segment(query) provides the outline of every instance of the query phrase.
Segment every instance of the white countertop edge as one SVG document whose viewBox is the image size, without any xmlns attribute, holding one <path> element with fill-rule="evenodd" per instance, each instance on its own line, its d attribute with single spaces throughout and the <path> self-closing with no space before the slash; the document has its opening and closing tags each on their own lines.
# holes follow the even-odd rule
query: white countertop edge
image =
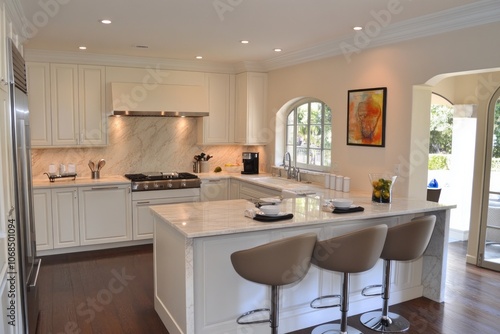
<svg viewBox="0 0 500 334">
<path fill-rule="evenodd" d="M 123 176 L 117 175 L 102 176 L 98 179 L 93 179 L 89 177 L 78 177 L 78 175 L 74 181 L 73 178 L 65 178 L 55 179 L 54 182 L 50 182 L 48 178 L 42 179 L 33 179 L 33 189 L 54 188 L 70 187 L 83 186 L 109 185 L 130 184 L 130 180 L 129 180 Z"/>
<path fill-rule="evenodd" d="M 354 202 L 366 209 L 362 212 L 339 214 L 320 211 L 316 216 L 302 220 L 294 211 L 294 219 L 274 222 L 260 222 L 244 216 L 244 208 L 254 208 L 253 204 L 245 200 L 234 200 L 214 202 L 203 202 L 172 204 L 151 207 L 154 214 L 164 222 L 173 227 L 188 239 L 249 232 L 287 228 L 291 228 L 335 223 L 342 224 L 348 222 L 422 213 L 451 209 L 457 206 L 410 199 L 395 199 L 391 205 L 383 204 L 372 204 L 370 200 L 365 198 L 359 198 Z M 226 205 L 236 209 L 233 213 L 222 210 L 220 216 L 229 220 L 238 226 L 216 226 L 218 222 L 206 221 L 204 217 L 210 217 L 213 221 L 217 213 L 212 209 Z M 169 216 L 175 217 L 175 210 L 181 210 L 201 211 L 201 219 L 188 217 L 187 219 L 169 218 Z M 407 207 L 408 205 L 417 207 L 390 210 L 397 205 Z M 306 200 L 304 197 L 295 199 L 287 199 L 288 202 Z M 196 225 L 190 231 L 186 226 L 187 222 Z M 383 209 L 377 212 L 377 208 Z M 169 207 L 165 212 L 165 207 Z"/>
</svg>

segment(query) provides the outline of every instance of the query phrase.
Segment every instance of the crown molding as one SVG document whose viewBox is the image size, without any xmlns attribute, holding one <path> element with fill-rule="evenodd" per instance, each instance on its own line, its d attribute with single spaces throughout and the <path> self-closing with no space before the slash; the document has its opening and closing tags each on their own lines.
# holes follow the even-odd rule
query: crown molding
<svg viewBox="0 0 500 334">
<path fill-rule="evenodd" d="M 369 39 L 369 44 L 363 49 L 367 49 L 429 36 L 500 21 L 500 8 L 498 0 L 486 0 L 439 12 L 417 18 L 400 22 L 381 28 L 381 33 Z M 342 45 L 354 45 L 355 34 L 347 38 L 339 39 L 330 41 L 305 49 L 287 53 L 264 61 L 262 63 L 264 69 L 268 71 L 335 56 L 342 55 L 343 51 Z"/>
<path fill-rule="evenodd" d="M 83 64 L 109 66 L 116 66 L 144 68 L 154 64 L 162 68 L 167 68 L 173 70 L 200 71 L 202 72 L 235 73 L 235 65 L 229 64 L 201 61 L 158 58 L 146 57 L 137 57 L 118 55 L 112 55 L 81 52 L 68 52 L 33 49 L 25 49 L 25 60 L 31 62 L 43 62 L 64 63 Z"/>
</svg>

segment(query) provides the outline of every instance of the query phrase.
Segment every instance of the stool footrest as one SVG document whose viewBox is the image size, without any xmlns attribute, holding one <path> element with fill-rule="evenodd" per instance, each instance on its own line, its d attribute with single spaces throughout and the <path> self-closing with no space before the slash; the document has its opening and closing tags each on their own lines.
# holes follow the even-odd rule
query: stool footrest
<svg viewBox="0 0 500 334">
<path fill-rule="evenodd" d="M 324 295 L 326 296 L 321 296 L 314 299 L 310 302 L 310 307 L 316 309 L 328 308 L 335 307 L 339 307 L 341 306 L 340 301 L 338 304 L 326 305 L 316 305 L 316 303 L 325 299 L 334 298 L 341 298 L 341 295 Z"/>
<path fill-rule="evenodd" d="M 365 287 L 361 292 L 362 295 L 367 297 L 374 296 L 379 296 L 383 295 L 383 293 L 382 291 L 378 293 L 371 293 L 367 292 L 368 290 L 378 288 L 382 289 L 382 285 L 378 284 L 380 285 L 370 285 Z"/>
<path fill-rule="evenodd" d="M 270 312 L 270 309 L 266 308 L 261 308 L 263 309 L 257 309 L 249 311 L 245 313 L 238 317 L 236 321 L 237 321 L 238 324 L 252 324 L 263 323 L 267 323 L 271 322 L 270 317 L 267 319 L 258 320 L 250 321 L 243 321 L 242 319 L 245 317 L 252 315 L 256 313 L 263 312 Z"/>
</svg>

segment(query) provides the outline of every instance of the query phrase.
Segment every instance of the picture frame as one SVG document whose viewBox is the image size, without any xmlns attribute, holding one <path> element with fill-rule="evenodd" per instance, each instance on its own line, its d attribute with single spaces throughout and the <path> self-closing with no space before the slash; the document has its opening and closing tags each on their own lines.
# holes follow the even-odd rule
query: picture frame
<svg viewBox="0 0 500 334">
<path fill-rule="evenodd" d="M 387 87 L 379 87 L 375 88 L 348 90 L 347 127 L 347 145 L 369 146 L 376 147 L 385 147 L 386 104 L 387 96 Z"/>
</svg>

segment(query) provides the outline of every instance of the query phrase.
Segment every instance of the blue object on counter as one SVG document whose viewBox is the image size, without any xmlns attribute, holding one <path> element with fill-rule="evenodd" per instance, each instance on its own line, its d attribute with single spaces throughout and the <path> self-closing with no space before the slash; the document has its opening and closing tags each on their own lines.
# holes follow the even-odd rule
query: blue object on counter
<svg viewBox="0 0 500 334">
<path fill-rule="evenodd" d="M 433 179 L 429 182 L 428 187 L 431 188 L 439 188 L 439 185 L 436 179 Z"/>
</svg>

